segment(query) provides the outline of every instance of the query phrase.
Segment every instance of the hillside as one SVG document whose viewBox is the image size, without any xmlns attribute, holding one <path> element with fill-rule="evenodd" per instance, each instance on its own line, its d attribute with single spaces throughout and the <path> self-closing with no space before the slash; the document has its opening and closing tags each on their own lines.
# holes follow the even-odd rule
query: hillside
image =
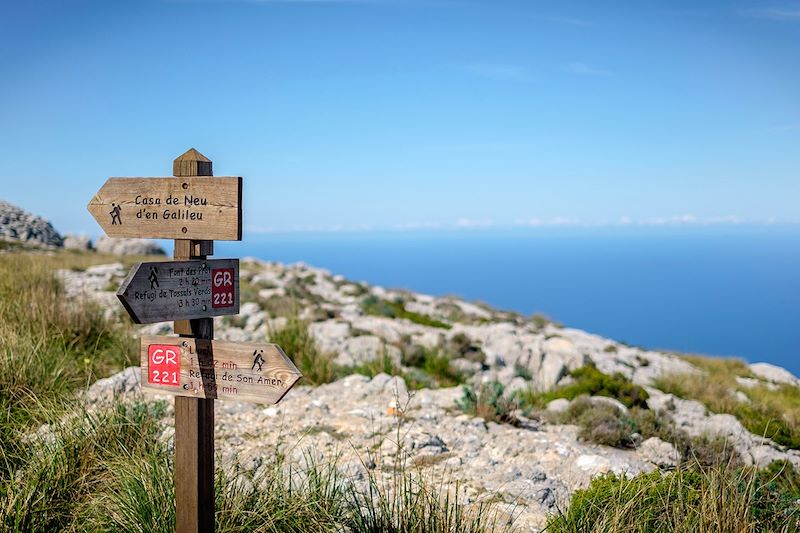
<svg viewBox="0 0 800 533">
<path fill-rule="evenodd" d="M 540 531 L 627 531 L 632 520 L 636 531 L 694 531 L 713 524 L 743 531 L 797 531 L 800 491 L 800 391 L 796 377 L 775 366 L 667 353 L 627 345 L 551 322 L 542 316 L 525 317 L 452 297 L 437 297 L 359 283 L 304 264 L 284 265 L 248 258 L 241 263 L 241 314 L 215 319 L 216 338 L 244 341 L 269 339 L 280 344 L 305 376 L 277 406 L 216 401 L 216 447 L 223 491 L 221 531 L 333 529 L 376 532 L 424 514 L 429 525 L 408 528 L 415 531 Z M 11 531 L 111 530 L 152 527 L 142 513 L 175 513 L 163 500 L 169 501 L 173 412 L 170 398 L 140 392 L 135 339 L 140 334 L 171 334 L 171 323 L 133 327 L 113 294 L 132 262 L 146 257 L 52 250 L 0 252 L 0 302 L 2 365 L 3 459 L 0 523 Z M 271 511 L 249 523 L 251 506 L 265 506 Z M 261 483 L 272 488 L 258 497 L 247 491 Z M 280 510 L 262 498 L 287 499 Z M 299 487 L 293 494 L 275 493 L 290 485 Z M 678 492 L 668 499 L 657 495 L 665 490 Z"/>
<path fill-rule="evenodd" d="M 283 449 L 298 462 L 311 449 L 318 461 L 338 460 L 341 469 L 355 479 L 366 480 L 365 467 L 391 465 L 401 457 L 436 479 L 457 480 L 465 502 L 487 501 L 524 531 L 543 527 L 548 514 L 567 507 L 571 495 L 597 475 L 609 472 L 633 476 L 660 468 L 669 471 L 698 453 L 711 463 L 723 454 L 726 459 L 763 468 L 780 459 L 800 467 L 796 407 L 767 421 L 740 420 L 733 416 L 739 404 L 757 412 L 766 395 L 789 394 L 796 401 L 798 380 L 780 368 L 726 361 L 736 375 L 725 395 L 732 408 L 716 413 L 689 395 L 677 396 L 671 383 L 710 385 L 723 374 L 712 361 L 641 349 L 549 322 L 543 317 L 526 318 L 450 297 L 441 298 L 356 283 L 308 265 L 284 265 L 247 259 L 242 265 L 242 307 L 240 316 L 215 319 L 217 338 L 248 341 L 270 338 L 278 341 L 307 375 L 306 384 L 295 388 L 275 407 L 218 402 L 218 449 L 224 465 L 239 463 L 252 468 L 267 460 L 264 450 Z M 108 287 L 115 287 L 127 271 L 120 263 L 60 273 L 69 294 L 88 294 L 112 309 L 119 309 Z M 137 398 L 137 372 L 129 370 L 91 386 L 90 399 L 119 389 Z M 171 334 L 170 322 L 140 328 L 148 334 Z M 163 423 L 168 428 L 172 417 L 168 408 Z M 590 399 L 584 406 L 581 393 Z"/>
</svg>

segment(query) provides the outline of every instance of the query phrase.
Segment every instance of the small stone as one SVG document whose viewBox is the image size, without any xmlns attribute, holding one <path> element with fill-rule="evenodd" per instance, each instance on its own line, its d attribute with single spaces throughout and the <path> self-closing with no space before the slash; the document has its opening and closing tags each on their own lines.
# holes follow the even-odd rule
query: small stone
<svg viewBox="0 0 800 533">
<path fill-rule="evenodd" d="M 664 441 L 656 437 L 651 437 L 642 442 L 637 451 L 644 459 L 661 468 L 669 468 L 676 467 L 680 461 L 680 455 L 677 449 L 670 443 Z"/>
<path fill-rule="evenodd" d="M 547 508 L 551 508 L 555 505 L 556 501 L 555 493 L 549 488 L 544 488 L 537 491 L 534 496 L 535 500 L 543 506 Z"/>
<path fill-rule="evenodd" d="M 563 398 L 559 398 L 549 402 L 547 405 L 546 410 L 553 413 L 563 413 L 568 409 L 570 404 L 570 400 Z"/>
</svg>

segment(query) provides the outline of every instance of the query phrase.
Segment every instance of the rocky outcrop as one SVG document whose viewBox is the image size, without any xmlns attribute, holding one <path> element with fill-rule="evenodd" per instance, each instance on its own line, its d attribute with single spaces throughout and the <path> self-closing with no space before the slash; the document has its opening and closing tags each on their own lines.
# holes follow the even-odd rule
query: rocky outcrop
<svg viewBox="0 0 800 533">
<path fill-rule="evenodd" d="M 112 238 L 103 236 L 98 239 L 96 246 L 96 251 L 116 255 L 165 255 L 165 251 L 155 242 L 150 240 L 134 238 L 130 239 Z"/>
<path fill-rule="evenodd" d="M 654 470 L 652 462 L 633 451 L 605 448 L 578 442 L 574 426 L 546 426 L 519 428 L 451 412 L 461 388 L 425 390 L 410 393 L 401 378 L 380 374 L 371 379 L 360 375 L 351 375 L 335 382 L 317 387 L 295 386 L 277 406 L 261 406 L 248 403 L 215 402 L 216 444 L 223 465 L 237 462 L 252 467 L 268 462 L 278 448 L 301 463 L 310 452 L 317 460 L 330 461 L 337 457 L 339 468 L 355 483 L 365 483 L 366 467 L 390 477 L 397 460 L 436 479 L 459 480 L 461 496 L 465 502 L 491 502 L 491 509 L 514 515 L 516 527 L 523 531 L 535 531 L 543 527 L 547 514 L 565 506 L 574 489 L 587 486 L 593 476 L 607 472 L 631 475 Z M 93 404 L 116 397 L 138 397 L 136 386 L 138 369 L 129 369 L 113 377 L 96 383 L 86 392 Z M 173 414 L 170 410 L 164 420 L 165 428 L 171 428 Z"/>
<path fill-rule="evenodd" d="M 795 386 L 800 386 L 800 380 L 787 370 L 781 367 L 767 363 L 762 362 L 748 365 L 751 372 L 760 378 L 776 384 L 783 384 Z"/>
<path fill-rule="evenodd" d="M 518 517 L 514 524 L 524 530 L 540 530 L 550 512 L 563 508 L 574 490 L 587 486 L 593 476 L 609 471 L 629 476 L 657 469 L 674 469 L 681 459 L 674 445 L 652 436 L 626 451 L 579 441 L 577 426 L 530 421 L 520 412 L 518 426 L 491 423 L 462 413 L 455 405 L 463 391 L 458 387 L 409 391 L 402 378 L 380 374 L 371 379 L 355 374 L 319 387 L 295 386 L 276 407 L 234 402 L 216 402 L 217 439 L 223 466 L 237 462 L 254 467 L 269 460 L 278 448 L 300 462 L 307 453 L 320 460 L 338 460 L 339 467 L 354 483 L 365 483 L 365 468 L 387 476 L 399 459 L 438 479 L 458 480 L 465 502 L 490 502 L 493 510 Z M 571 382 L 570 372 L 590 362 L 607 374 L 619 373 L 648 390 L 648 407 L 667 415 L 677 428 L 690 436 L 724 436 L 745 461 L 762 467 L 779 458 L 800 466 L 800 453 L 748 432 L 734 416 L 710 412 L 696 401 L 682 399 L 652 387 L 658 377 L 674 373 L 701 372 L 678 355 L 629 346 L 578 330 L 527 319 L 465 302 L 356 283 L 304 264 L 284 265 L 245 259 L 241 261 L 240 278 L 248 283 L 252 299 L 241 304 L 239 316 L 214 319 L 217 338 L 239 341 L 264 341 L 272 328 L 281 328 L 287 319 L 274 316 L 294 310 L 310 321 L 309 331 L 321 351 L 331 353 L 339 366 L 356 366 L 385 356 L 404 371 L 417 370 L 402 366 L 409 355 L 423 348 L 450 354 L 452 366 L 462 371 L 473 386 L 496 379 L 505 385 L 506 395 L 516 390 L 545 390 Z M 70 296 L 102 299 L 109 310 L 119 310 L 112 290 L 126 274 L 122 264 L 95 266 L 83 272 L 61 271 Z M 85 395 L 89 405 L 100 405 L 115 397 L 140 398 L 138 369 L 129 369 L 93 385 Z M 750 369 L 755 377 L 742 377 L 746 384 L 774 387 L 798 382 L 790 373 L 773 365 L 755 364 Z M 400 301 L 408 313 L 402 318 L 366 314 L 361 304 L 368 294 L 388 302 Z M 560 399 L 549 402 L 543 420 L 553 419 L 571 408 L 570 400 Z M 633 413 L 615 399 L 596 397 L 589 402 L 606 409 L 610 405 L 624 417 Z M 142 327 L 141 334 L 171 334 L 171 322 Z M 172 433 L 172 412 L 163 421 L 166 438 Z"/>
<path fill-rule="evenodd" d="M 0 239 L 19 242 L 28 245 L 50 247 L 62 247 L 63 239 L 48 221 L 0 199 Z"/>
</svg>

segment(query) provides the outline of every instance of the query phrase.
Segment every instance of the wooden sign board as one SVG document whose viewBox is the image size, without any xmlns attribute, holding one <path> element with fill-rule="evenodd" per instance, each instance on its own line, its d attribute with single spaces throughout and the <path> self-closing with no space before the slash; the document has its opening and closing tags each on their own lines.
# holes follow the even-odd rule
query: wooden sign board
<svg viewBox="0 0 800 533">
<path fill-rule="evenodd" d="M 239 259 L 220 259 L 218 260 L 200 260 L 157 262 L 142 262 L 135 264 L 117 292 L 118 297 L 134 322 L 142 324 L 174 320 L 184 320 L 217 316 L 239 314 Z"/>
<path fill-rule="evenodd" d="M 241 204 L 242 182 L 241 177 L 218 177 L 211 179 L 204 177 L 112 178 L 108 179 L 86 207 L 108 236 L 150 238 L 208 240 L 242 240 L 242 217 Z"/>
<path fill-rule="evenodd" d="M 245 401 L 274 404 L 278 402 L 302 376 L 298 369 L 277 345 L 262 343 L 240 343 L 169 336 L 143 336 L 140 341 L 142 387 L 155 392 L 199 398 Z"/>
</svg>

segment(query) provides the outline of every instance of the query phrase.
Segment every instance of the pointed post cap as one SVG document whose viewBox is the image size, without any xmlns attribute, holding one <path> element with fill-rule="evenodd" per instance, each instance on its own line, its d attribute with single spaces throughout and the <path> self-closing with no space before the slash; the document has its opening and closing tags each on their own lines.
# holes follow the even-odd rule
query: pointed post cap
<svg viewBox="0 0 800 533">
<path fill-rule="evenodd" d="M 202 176 L 213 176 L 212 166 L 212 162 L 194 148 L 191 148 L 173 161 L 173 175 L 177 177 Z"/>
</svg>

